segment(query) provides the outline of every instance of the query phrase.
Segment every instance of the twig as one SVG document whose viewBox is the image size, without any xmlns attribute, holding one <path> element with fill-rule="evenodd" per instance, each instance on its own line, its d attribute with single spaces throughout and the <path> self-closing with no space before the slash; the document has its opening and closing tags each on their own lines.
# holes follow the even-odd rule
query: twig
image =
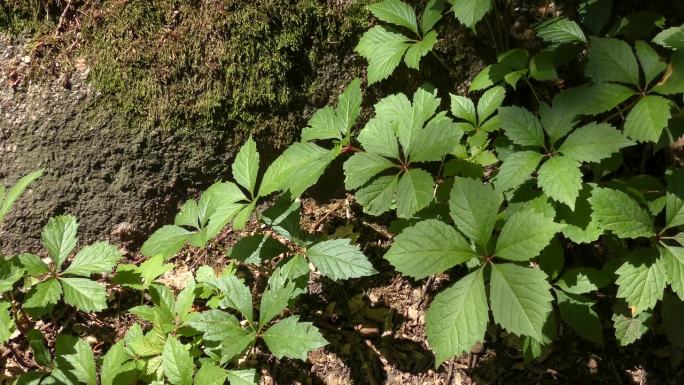
<svg viewBox="0 0 684 385">
<path fill-rule="evenodd" d="M 619 374 L 619 373 L 612 360 L 613 359 L 608 358 L 611 368 L 617 380 L 619 385 L 623 385 L 622 379 Z"/>
<path fill-rule="evenodd" d="M 427 297 L 427 293 L 430 287 L 434 281 L 434 276 L 429 276 L 423 288 L 421 298 L 418 303 L 418 309 L 423 308 L 423 306 L 425 302 Z"/>
<path fill-rule="evenodd" d="M 67 4 L 64 9 L 59 19 L 59 21 L 54 34 L 55 35 L 52 36 L 57 37 L 60 31 L 67 13 L 69 10 L 71 6 L 72 2 L 72 0 L 68 0 Z"/>
<path fill-rule="evenodd" d="M 313 231 L 317 231 L 318 228 L 323 221 L 342 205 L 344 201 L 340 201 L 324 215 L 320 218 L 313 224 L 312 229 Z"/>
<path fill-rule="evenodd" d="M 445 385 L 450 385 L 452 382 L 454 371 L 454 363 L 452 359 L 449 364 L 448 375 L 446 380 Z"/>
</svg>

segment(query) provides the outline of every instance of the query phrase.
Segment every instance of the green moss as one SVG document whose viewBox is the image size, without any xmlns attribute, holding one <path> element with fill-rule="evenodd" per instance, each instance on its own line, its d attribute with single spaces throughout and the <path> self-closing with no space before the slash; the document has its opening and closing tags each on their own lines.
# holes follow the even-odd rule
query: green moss
<svg viewBox="0 0 684 385">
<path fill-rule="evenodd" d="M 0 2 L 0 31 L 8 31 L 14 33 L 25 31 L 42 31 L 54 27 L 56 18 L 59 13 L 59 7 L 56 0 L 4 0 Z"/>
<path fill-rule="evenodd" d="M 87 43 L 83 51 L 93 65 L 91 78 L 98 89 L 114 97 L 122 111 L 142 118 L 147 124 L 164 126 L 170 129 L 213 129 L 217 127 L 242 132 L 253 132 L 265 129 L 276 130 L 285 140 L 299 122 L 288 115 L 288 111 L 299 108 L 306 101 L 318 69 L 326 57 L 348 52 L 355 42 L 355 36 L 367 26 L 367 16 L 360 2 L 333 6 L 317 0 L 209 0 L 190 2 L 136 0 L 125 1 L 103 0 L 98 16 L 84 36 Z"/>
</svg>

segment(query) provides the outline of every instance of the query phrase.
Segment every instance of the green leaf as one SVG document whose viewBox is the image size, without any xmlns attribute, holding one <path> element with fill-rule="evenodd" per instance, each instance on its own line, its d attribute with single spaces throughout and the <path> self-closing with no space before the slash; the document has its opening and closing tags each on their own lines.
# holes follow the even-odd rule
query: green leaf
<svg viewBox="0 0 684 385">
<path fill-rule="evenodd" d="M 591 47 L 586 68 L 587 75 L 593 79 L 596 83 L 611 81 L 639 86 L 639 69 L 636 58 L 630 46 L 626 42 L 616 39 L 608 38 L 590 37 L 590 44 Z"/>
<path fill-rule="evenodd" d="M 164 345 L 162 356 L 162 369 L 167 380 L 173 385 L 190 385 L 192 382 L 192 378 L 194 369 L 193 360 L 188 349 L 173 336 L 169 336 Z"/>
<path fill-rule="evenodd" d="M 612 278 L 602 271 L 587 267 L 575 268 L 567 270 L 558 280 L 557 284 L 564 292 L 572 294 L 583 294 L 598 290 L 610 284 Z"/>
<path fill-rule="evenodd" d="M 508 331 L 519 336 L 528 336 L 543 344 L 542 329 L 548 316 L 552 309 L 551 302 L 553 298 L 550 292 L 550 286 L 546 280 L 547 276 L 540 269 L 527 268 L 512 264 L 492 264 L 491 269 L 490 292 L 490 304 L 494 319 L 499 324 Z"/>
<path fill-rule="evenodd" d="M 539 81 L 546 81 L 558 79 L 558 75 L 555 64 L 556 54 L 554 51 L 544 50 L 531 57 L 529 65 L 530 77 Z"/>
<path fill-rule="evenodd" d="M 483 341 L 489 319 L 483 274 L 483 269 L 479 269 L 458 280 L 456 284 L 436 295 L 426 315 L 426 332 L 429 345 L 435 353 L 435 366 L 439 367 L 442 363 L 450 358 L 469 351 L 478 341 Z"/>
<path fill-rule="evenodd" d="M 532 209 L 523 209 L 518 211 L 509 218 L 504 225 L 497 241 L 495 255 L 499 257 L 514 261 L 525 261 L 535 257 L 550 243 L 554 235 L 561 230 L 563 226 L 553 222 L 553 218 L 544 215 Z"/>
<path fill-rule="evenodd" d="M 650 237 L 655 235 L 650 216 L 644 209 L 639 206 L 637 202 L 624 192 L 617 190 L 606 188 L 594 188 L 589 199 L 593 212 L 592 219 L 598 223 L 603 229 L 612 231 L 616 235 L 621 238 L 631 238 Z"/>
<path fill-rule="evenodd" d="M 213 309 L 205 311 L 188 321 L 188 325 L 198 331 L 203 333 L 204 340 L 211 341 L 221 341 L 225 339 L 237 339 L 248 334 L 242 328 L 238 319 L 231 314 L 217 309 Z"/>
<path fill-rule="evenodd" d="M 449 205 L 450 214 L 457 228 L 480 247 L 484 250 L 487 246 L 496 222 L 499 208 L 502 202 L 502 197 L 494 191 L 491 185 L 486 185 L 478 180 L 456 177 L 450 194 Z"/>
<path fill-rule="evenodd" d="M 672 289 L 680 298 L 684 298 L 684 247 L 676 247 L 662 246 L 658 247 L 666 274 L 667 281 L 670 285 Z"/>
<path fill-rule="evenodd" d="M 1 189 L 0 198 L 0 224 L 4 219 L 4 218 L 10 210 L 15 202 L 31 183 L 42 176 L 43 172 L 42 170 L 38 170 L 23 177 L 5 194 L 4 185 Z"/>
<path fill-rule="evenodd" d="M 35 361 L 39 364 L 44 366 L 48 366 L 52 364 L 52 357 L 50 352 L 45 344 L 45 336 L 37 329 L 32 329 L 27 331 L 25 335 L 32 353 Z"/>
<path fill-rule="evenodd" d="M 263 294 L 261 299 L 260 308 L 259 327 L 263 326 L 272 320 L 282 312 L 296 295 L 299 292 L 295 283 L 289 283 L 286 285 L 269 285 L 268 289 Z"/>
<path fill-rule="evenodd" d="M 369 153 L 395 159 L 399 159 L 399 150 L 396 137 L 391 125 L 387 124 L 383 119 L 377 118 L 372 118 L 360 132 L 357 139 L 364 149 Z"/>
<path fill-rule="evenodd" d="M 673 49 L 678 50 L 684 50 L 684 29 L 683 25 L 678 27 L 672 27 L 664 30 L 659 33 L 653 38 L 653 42 L 654 42 L 664 47 Z"/>
<path fill-rule="evenodd" d="M 34 276 L 36 277 L 48 272 L 50 267 L 43 262 L 39 256 L 33 254 L 25 253 L 24 254 L 20 254 L 16 257 L 19 259 L 20 263 L 28 275 Z"/>
<path fill-rule="evenodd" d="M 269 260 L 284 252 L 288 251 L 287 247 L 272 237 L 261 234 L 262 235 L 257 235 L 247 236 L 240 239 L 237 242 L 230 252 L 230 257 L 246 263 L 259 265 L 264 260 Z"/>
<path fill-rule="evenodd" d="M 61 356 L 73 367 L 70 371 L 80 382 L 89 385 L 97 385 L 97 377 L 95 361 L 93 352 L 89 344 L 84 339 L 78 339 L 74 347 L 75 353 Z"/>
<path fill-rule="evenodd" d="M 67 274 L 86 277 L 96 273 L 106 273 L 112 270 L 116 265 L 117 261 L 122 257 L 117 247 L 105 242 L 98 242 L 81 249 L 67 269 L 63 271 L 63 274 Z"/>
<path fill-rule="evenodd" d="M 388 31 L 380 26 L 376 26 L 365 32 L 354 50 L 369 61 L 368 71 L 368 81 L 369 85 L 385 79 L 390 76 L 399 64 L 404 54 L 411 44 L 411 40 L 403 35 Z"/>
<path fill-rule="evenodd" d="M 255 369 L 246 369 L 242 370 L 228 370 L 228 379 L 231 385 L 257 385 L 259 381 L 258 380 L 257 374 Z"/>
<path fill-rule="evenodd" d="M 584 85 L 577 87 L 567 89 L 557 93 L 553 100 L 554 109 L 557 109 L 571 117 L 579 115 L 597 115 L 615 108 L 628 99 L 636 94 L 633 90 L 628 87 L 619 84 L 611 83 L 600 83 L 592 85 Z"/>
<path fill-rule="evenodd" d="M 101 385 L 116 385 L 118 379 L 117 377 L 124 371 L 123 364 L 130 359 L 129 355 L 126 350 L 125 341 L 119 340 L 113 345 L 112 345 L 104 356 L 100 371 L 101 381 Z"/>
<path fill-rule="evenodd" d="M 440 104 L 440 99 L 436 97 L 436 90 L 431 92 L 420 87 L 413 95 L 413 101 L 410 109 L 405 108 L 398 111 L 398 115 L 386 117 L 389 122 L 395 122 L 398 124 L 397 129 L 397 137 L 403 149 L 404 154 L 406 158 L 411 158 L 417 144 L 420 144 L 420 136 L 425 133 L 422 126 L 427 122 L 429 118 L 435 114 Z M 376 105 L 377 116 L 385 115 L 389 111 L 385 112 Z"/>
<path fill-rule="evenodd" d="M 224 297 L 220 304 L 221 307 L 226 308 L 230 308 L 240 311 L 245 318 L 251 322 L 253 319 L 252 295 L 248 287 L 234 275 L 224 275 L 212 283 L 223 293 Z"/>
<path fill-rule="evenodd" d="M 539 266 L 551 279 L 555 279 L 563 269 L 565 261 L 565 254 L 564 247 L 560 242 L 557 237 L 554 237 L 548 246 L 542 250 L 538 258 L 538 262 Z"/>
<path fill-rule="evenodd" d="M 580 169 L 580 163 L 566 156 L 553 156 L 542 164 L 538 172 L 537 183 L 547 196 L 557 201 L 567 205 L 574 210 L 576 200 L 582 187 L 582 173 Z"/>
<path fill-rule="evenodd" d="M 424 33 L 431 30 L 442 17 L 445 4 L 446 4 L 446 0 L 429 0 L 422 14 L 420 27 L 422 32 Z"/>
<path fill-rule="evenodd" d="M 451 102 L 451 111 L 454 116 L 458 118 L 463 119 L 469 122 L 474 126 L 478 125 L 477 118 L 476 109 L 474 104 L 471 99 L 463 96 L 459 95 L 450 94 Z"/>
<path fill-rule="evenodd" d="M 430 31 L 418 42 L 411 45 L 406 52 L 404 60 L 408 68 L 419 69 L 419 65 L 421 58 L 427 55 L 433 48 L 437 41 L 437 33 L 434 31 Z"/>
<path fill-rule="evenodd" d="M 564 17 L 555 17 L 541 22 L 534 26 L 534 30 L 539 38 L 548 43 L 555 44 L 572 43 L 577 42 L 586 43 L 586 37 L 577 23 Z"/>
<path fill-rule="evenodd" d="M 397 216 L 401 218 L 411 218 L 415 213 L 428 206 L 433 199 L 433 177 L 427 172 L 420 169 L 409 169 L 401 176 L 397 185 L 396 193 L 397 207 Z"/>
<path fill-rule="evenodd" d="M 360 113 L 360 109 L 362 101 L 361 88 L 361 80 L 358 78 L 354 78 L 338 98 L 338 103 L 336 110 L 337 119 L 339 123 L 339 127 L 343 134 L 348 134 L 349 130 L 354 124 Z"/>
<path fill-rule="evenodd" d="M 250 136 L 240 149 L 231 167 L 232 169 L 233 176 L 236 182 L 249 191 L 252 196 L 256 185 L 256 180 L 259 167 L 259 154 L 257 150 L 255 141 Z"/>
<path fill-rule="evenodd" d="M 379 215 L 389 210 L 393 200 L 397 187 L 399 177 L 397 174 L 392 176 L 383 176 L 376 179 L 372 182 L 357 191 L 355 195 L 357 200 L 363 207 L 364 213 L 371 215 Z"/>
<path fill-rule="evenodd" d="M 141 253 L 147 257 L 162 256 L 165 260 L 177 254 L 185 244 L 193 233 L 181 227 L 173 225 L 166 225 L 154 232 L 141 248 Z"/>
<path fill-rule="evenodd" d="M 665 228 L 667 229 L 679 226 L 684 225 L 684 170 L 680 168 L 681 169 L 676 169 L 670 174 L 666 175 L 667 186 L 666 195 L 666 210 L 665 218 L 666 224 Z"/>
<path fill-rule="evenodd" d="M 102 285 L 94 281 L 84 278 L 60 278 L 59 281 L 61 282 L 64 293 L 64 299 L 66 303 L 86 312 L 97 312 L 107 308 L 106 299 L 106 290 Z"/>
<path fill-rule="evenodd" d="M 303 129 L 301 137 L 302 142 L 307 142 L 318 139 L 318 140 L 333 139 L 341 139 L 341 134 L 339 129 L 337 116 L 334 110 L 329 106 L 325 106 L 314 113 L 308 122 L 308 126 Z"/>
<path fill-rule="evenodd" d="M 499 86 L 495 86 L 488 90 L 483 93 L 478 102 L 477 109 L 478 122 L 481 124 L 496 111 L 500 107 L 504 100 L 506 95 L 505 88 Z"/>
<path fill-rule="evenodd" d="M 647 86 L 659 75 L 667 69 L 667 64 L 649 44 L 642 41 L 637 41 L 635 44 L 636 54 L 644 74 L 645 80 L 645 85 Z"/>
<path fill-rule="evenodd" d="M 194 382 L 195 385 L 224 385 L 228 377 L 227 371 L 211 362 L 204 362 L 198 371 L 195 377 Z"/>
<path fill-rule="evenodd" d="M 42 242 L 54 262 L 57 269 L 61 269 L 61 266 L 71 252 L 75 248 L 77 240 L 76 236 L 78 225 L 75 217 L 68 215 L 49 218 L 47 225 L 44 228 L 42 234 Z"/>
<path fill-rule="evenodd" d="M 505 135 L 515 143 L 524 146 L 535 146 L 543 148 L 545 147 L 543 130 L 539 119 L 528 110 L 522 107 L 512 106 L 510 107 L 500 107 L 498 115 Z"/>
<path fill-rule="evenodd" d="M 463 133 L 462 129 L 442 112 L 428 122 L 424 129 L 418 131 L 416 139 L 413 143 L 410 158 L 410 162 L 419 162 L 440 161 L 457 146 Z"/>
<path fill-rule="evenodd" d="M 652 320 L 652 316 L 650 312 L 645 311 L 633 316 L 622 314 L 615 314 L 611 317 L 614 323 L 615 332 L 615 336 L 620 346 L 625 346 L 634 342 L 642 336 L 649 328 Z"/>
<path fill-rule="evenodd" d="M 633 314 L 638 314 L 646 310 L 652 309 L 658 300 L 662 299 L 664 289 L 665 289 L 667 278 L 665 267 L 661 259 L 656 257 L 654 249 L 638 249 L 628 257 L 627 261 L 620 266 L 615 273 L 618 277 L 615 283 L 618 285 L 617 298 L 624 298 Z"/>
<path fill-rule="evenodd" d="M 367 6 L 367 9 L 377 18 L 382 21 L 406 28 L 419 35 L 416 13 L 410 5 L 398 0 L 383 0 L 383 1 L 376 3 Z"/>
<path fill-rule="evenodd" d="M 459 21 L 467 27 L 473 29 L 478 22 L 489 12 L 492 6 L 491 0 L 452 0 L 452 10 Z"/>
<path fill-rule="evenodd" d="M 6 301 L 0 301 L 0 344 L 3 344 L 8 341 L 14 332 L 16 328 L 14 320 L 10 312 L 10 303 Z"/>
<path fill-rule="evenodd" d="M 395 237 L 394 242 L 384 257 L 401 273 L 416 279 L 421 279 L 431 275 L 443 272 L 452 267 L 465 262 L 477 256 L 468 243 L 453 227 L 435 219 L 428 219 L 405 229 Z"/>
<path fill-rule="evenodd" d="M 164 258 L 161 256 L 154 256 L 140 264 L 139 269 L 142 278 L 144 283 L 148 285 L 152 284 L 157 278 L 161 276 L 168 271 L 173 269 L 175 265 L 171 263 L 164 264 Z"/>
<path fill-rule="evenodd" d="M 39 283 L 32 289 L 23 305 L 23 307 L 30 309 L 37 308 L 43 308 L 51 304 L 56 304 L 59 300 L 62 294 L 62 288 L 58 280 L 54 278 L 51 278 L 47 280 Z"/>
<path fill-rule="evenodd" d="M 575 130 L 567 138 L 558 149 L 559 152 L 579 162 L 598 162 L 620 151 L 621 149 L 635 144 L 626 138 L 616 129 L 611 125 L 607 123 L 598 123 L 592 122 Z"/>
<path fill-rule="evenodd" d="M 567 294 L 562 291 L 556 291 L 558 304 L 562 320 L 570 326 L 574 330 L 577 335 L 586 340 L 598 344 L 603 344 L 603 339 L 602 326 L 598 315 L 593 308 L 594 302 L 584 297 L 577 295 Z"/>
<path fill-rule="evenodd" d="M 624 127 L 624 133 L 630 138 L 636 141 L 643 142 L 657 142 L 659 139 L 664 128 L 666 127 L 671 116 L 669 100 L 657 95 L 646 95 L 634 106 L 627 116 Z"/>
<path fill-rule="evenodd" d="M 368 152 L 357 152 L 344 163 L 345 181 L 345 186 L 348 190 L 352 190 L 361 187 L 376 175 L 383 171 L 395 166 L 396 165 L 385 157 Z"/>
<path fill-rule="evenodd" d="M 276 191 L 282 190 L 283 191 L 289 190 L 293 197 L 297 197 L 318 180 L 329 164 L 334 158 L 336 154 L 334 151 L 327 150 L 313 143 L 295 143 L 289 147 L 270 165 L 265 174 L 259 192 L 260 196 L 264 196 Z"/>
<path fill-rule="evenodd" d="M 532 151 L 516 151 L 506 158 L 493 180 L 494 185 L 497 192 L 504 192 L 515 189 L 531 178 L 531 174 L 536 170 L 543 157 L 540 153 Z"/>
<path fill-rule="evenodd" d="M 322 336 L 316 327 L 309 322 L 299 322 L 299 316 L 291 316 L 276 323 L 263 333 L 263 337 L 264 341 L 273 355 L 278 359 L 284 357 L 303 360 L 306 360 L 308 352 L 324 346 L 328 343 Z"/>
<path fill-rule="evenodd" d="M 353 278 L 372 275 L 377 272 L 365 256 L 360 250 L 357 245 L 353 245 L 349 239 L 335 239 L 321 242 L 313 245 L 307 249 L 306 254 L 308 258 L 324 276 L 328 277 L 334 280 Z"/>
<path fill-rule="evenodd" d="M 680 50 L 673 53 L 670 63 L 666 71 L 663 75 L 661 79 L 651 91 L 666 95 L 672 95 L 684 92 L 684 50 Z"/>
</svg>

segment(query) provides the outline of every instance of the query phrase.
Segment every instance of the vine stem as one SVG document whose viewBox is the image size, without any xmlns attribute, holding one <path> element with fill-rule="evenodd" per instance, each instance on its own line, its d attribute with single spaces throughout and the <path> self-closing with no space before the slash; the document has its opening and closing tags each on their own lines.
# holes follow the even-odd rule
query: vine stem
<svg viewBox="0 0 684 385">
<path fill-rule="evenodd" d="M 527 83 L 530 88 L 535 99 L 539 107 L 541 104 L 541 102 L 534 88 L 534 87 L 526 76 L 524 78 L 526 83 Z"/>
<path fill-rule="evenodd" d="M 451 70 L 446 64 L 441 57 L 438 56 L 434 51 L 430 50 L 430 52 L 442 66 L 446 69 L 448 73 L 451 73 Z"/>
</svg>

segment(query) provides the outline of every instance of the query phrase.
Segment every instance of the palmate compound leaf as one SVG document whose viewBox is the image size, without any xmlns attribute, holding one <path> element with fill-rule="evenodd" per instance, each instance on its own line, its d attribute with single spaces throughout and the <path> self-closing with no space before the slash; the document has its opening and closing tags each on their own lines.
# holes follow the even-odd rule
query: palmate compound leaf
<svg viewBox="0 0 684 385">
<path fill-rule="evenodd" d="M 656 95 L 646 95 L 633 107 L 627 116 L 624 127 L 624 132 L 629 138 L 639 142 L 657 142 L 659 139 L 664 128 L 666 127 L 671 116 L 671 101 L 663 97 Z"/>
<path fill-rule="evenodd" d="M 499 257 L 513 261 L 525 261 L 535 257 L 550 243 L 555 234 L 561 230 L 564 226 L 554 222 L 552 217 L 547 216 L 531 208 L 525 208 L 516 212 L 507 220 L 502 229 L 497 241 L 495 255 Z"/>
<path fill-rule="evenodd" d="M 499 208 L 502 202 L 502 197 L 494 191 L 491 185 L 486 185 L 478 180 L 466 178 L 456 177 L 450 194 L 449 205 L 449 212 L 457 228 L 464 234 L 478 245 L 482 250 L 486 249 L 497 219 Z"/>
<path fill-rule="evenodd" d="M 357 245 L 353 245 L 349 239 L 335 239 L 319 242 L 307 248 L 306 255 L 308 258 L 324 276 L 328 277 L 334 280 L 353 278 L 372 275 L 377 272 Z"/>
<path fill-rule="evenodd" d="M 62 264 L 76 246 L 77 240 L 76 236 L 78 227 L 78 224 L 75 217 L 68 215 L 64 215 L 49 219 L 43 230 L 41 237 L 42 243 L 47 250 L 50 256 L 59 270 Z"/>
<path fill-rule="evenodd" d="M 598 162 L 606 158 L 626 147 L 633 145 L 635 143 L 626 138 L 616 129 L 611 125 L 607 123 L 598 123 L 592 122 L 573 131 L 565 140 L 558 149 L 558 152 L 579 162 Z"/>
<path fill-rule="evenodd" d="M 436 295 L 426 315 L 426 332 L 429 345 L 435 353 L 435 366 L 439 367 L 441 363 L 452 357 L 457 356 L 470 350 L 475 343 L 483 340 L 489 319 L 488 310 L 483 274 L 483 269 L 479 269 L 462 278 L 452 286 Z"/>
<path fill-rule="evenodd" d="M 301 142 L 308 142 L 314 140 L 336 139 L 340 140 L 344 136 L 348 136 L 349 131 L 354 124 L 360 112 L 361 98 L 360 79 L 356 78 L 351 82 L 339 96 L 337 106 L 334 110 L 331 106 L 326 106 L 316 111 L 308 121 L 308 126 L 303 129 L 301 137 Z"/>
<path fill-rule="evenodd" d="M 360 55 L 368 60 L 368 80 L 369 84 L 373 84 L 389 77 L 394 70 L 399 65 L 404 54 L 411 45 L 411 40 L 402 34 L 391 32 L 380 26 L 376 26 L 365 32 L 355 49 Z"/>
<path fill-rule="evenodd" d="M 587 75 L 593 79 L 596 83 L 605 82 L 614 82 L 625 83 L 639 86 L 639 68 L 636 57 L 633 52 L 631 47 L 624 41 L 612 38 L 608 38 L 590 37 L 590 46 L 589 57 L 586 69 Z"/>
<path fill-rule="evenodd" d="M 593 212 L 592 219 L 598 223 L 603 229 L 611 231 L 620 238 L 630 238 L 649 237 L 655 235 L 649 214 L 632 198 L 627 194 L 621 191 L 608 188 L 594 188 L 589 199 Z"/>
<path fill-rule="evenodd" d="M 636 250 L 629 255 L 626 261 L 619 267 L 615 273 L 618 277 L 615 283 L 618 285 L 617 298 L 624 298 L 633 315 L 638 314 L 646 310 L 652 309 L 662 297 L 666 285 L 667 277 L 665 266 L 662 260 L 655 249 L 651 248 L 642 248 Z"/>
<path fill-rule="evenodd" d="M 117 247 L 105 242 L 98 242 L 92 245 L 88 246 L 81 249 L 69 266 L 62 274 L 66 274 L 87 277 L 96 273 L 106 273 L 113 269 L 117 262 L 122 257 Z"/>
<path fill-rule="evenodd" d="M 240 185 L 249 191 L 252 196 L 255 190 L 257 175 L 259 168 L 259 154 L 257 150 L 255 141 L 250 136 L 240 149 L 231 167 L 235 181 Z"/>
<path fill-rule="evenodd" d="M 442 272 L 452 267 L 465 262 L 477 256 L 468 243 L 454 228 L 436 219 L 428 219 L 403 230 L 400 234 L 396 236 L 394 242 L 384 257 L 402 274 L 418 279 Z"/>
<path fill-rule="evenodd" d="M 488 13 L 492 6 L 492 0 L 462 0 L 460 1 L 450 1 L 452 4 L 452 10 L 459 21 L 467 27 L 473 29 L 478 22 Z"/>
<path fill-rule="evenodd" d="M 193 360 L 187 347 L 179 342 L 177 338 L 170 335 L 166 340 L 161 357 L 163 361 L 161 365 L 165 376 L 171 385 L 191 385 L 194 368 Z"/>
<path fill-rule="evenodd" d="M 570 209 L 574 211 L 575 203 L 582 187 L 582 173 L 580 169 L 580 163 L 566 156 L 553 156 L 542 164 L 538 172 L 537 184 L 543 191 L 545 195 L 559 202 L 566 204 Z"/>
<path fill-rule="evenodd" d="M 241 280 L 234 275 L 225 275 L 212 281 L 212 284 L 220 290 L 223 295 L 223 298 L 220 303 L 219 306 L 223 308 L 229 308 L 237 310 L 248 320 L 251 322 L 253 319 L 253 308 L 251 291 L 249 289 Z"/>
<path fill-rule="evenodd" d="M 379 117 L 375 117 L 368 121 L 368 122 L 360 132 L 357 139 L 367 153 L 383 156 L 394 159 L 399 159 L 399 149 L 396 136 L 391 124 L 387 124 L 385 120 Z"/>
<path fill-rule="evenodd" d="M 515 189 L 531 178 L 532 173 L 536 170 L 544 155 L 534 151 L 518 151 L 513 153 L 504 161 L 495 177 L 493 181 L 496 191 L 500 193 Z"/>
<path fill-rule="evenodd" d="M 313 143 L 303 143 L 299 142 L 292 145 L 285 150 L 269 167 L 266 171 L 261 184 L 259 194 L 261 196 L 265 196 L 279 190 L 286 191 L 290 191 L 293 197 L 298 197 L 308 188 L 318 180 L 332 160 L 337 156 L 340 150 L 327 150 Z"/>
<path fill-rule="evenodd" d="M 669 283 L 673 291 L 678 295 L 680 299 L 684 300 L 684 247 L 660 246 L 658 248 L 660 252 L 660 258 L 663 262 L 666 273 L 667 282 Z"/>
<path fill-rule="evenodd" d="M 539 269 L 527 268 L 512 264 L 491 264 L 490 294 L 490 305 L 495 321 L 509 332 L 521 336 L 529 336 L 539 342 L 543 342 L 542 329 L 552 309 L 552 302 L 553 298 L 550 292 L 551 287 L 547 281 L 547 275 Z"/>
<path fill-rule="evenodd" d="M 313 324 L 309 322 L 299 322 L 299 316 L 291 316 L 276 323 L 263 333 L 263 339 L 269 349 L 274 356 L 279 359 L 283 357 L 306 360 L 308 352 L 324 346 L 328 343 Z"/>
<path fill-rule="evenodd" d="M 412 68 L 418 70 L 421 58 L 427 55 L 433 48 L 437 41 L 437 35 L 436 31 L 431 31 L 426 33 L 421 40 L 411 45 L 407 51 L 404 60 L 408 68 Z"/>
</svg>

